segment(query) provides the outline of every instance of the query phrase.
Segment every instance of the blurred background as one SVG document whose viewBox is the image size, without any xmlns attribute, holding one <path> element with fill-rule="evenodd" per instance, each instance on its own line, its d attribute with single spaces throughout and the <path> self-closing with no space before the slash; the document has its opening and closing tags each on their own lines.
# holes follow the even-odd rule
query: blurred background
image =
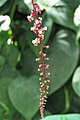
<svg viewBox="0 0 80 120">
<path fill-rule="evenodd" d="M 37 71 L 38 65 L 35 61 L 35 58 L 38 57 L 39 47 L 34 47 L 32 43 L 32 40 L 36 37 L 34 33 L 30 31 L 30 27 L 33 26 L 33 23 L 29 23 L 27 19 L 27 14 L 28 16 L 31 12 L 32 7 L 31 0 L 0 0 L 0 120 L 37 120 L 40 118 L 39 111 L 39 94 L 40 96 L 39 89 L 39 84 L 38 77 L 39 79 L 39 74 Z M 45 38 L 43 42 L 43 45 L 49 44 L 50 45 L 50 49 L 44 52 L 48 53 L 47 54 L 50 60 L 49 61 L 50 67 L 49 71 L 51 72 L 50 81 L 51 79 L 50 89 L 50 93 L 48 98 L 48 102 L 45 109 L 45 116 L 57 114 L 59 114 L 80 113 L 80 40 L 79 42 L 80 36 L 80 0 L 73 0 L 75 1 L 69 0 L 34 0 L 39 3 L 39 4 L 43 10 L 42 15 L 40 15 L 43 19 L 43 26 L 47 25 L 48 29 L 45 34 Z"/>
</svg>

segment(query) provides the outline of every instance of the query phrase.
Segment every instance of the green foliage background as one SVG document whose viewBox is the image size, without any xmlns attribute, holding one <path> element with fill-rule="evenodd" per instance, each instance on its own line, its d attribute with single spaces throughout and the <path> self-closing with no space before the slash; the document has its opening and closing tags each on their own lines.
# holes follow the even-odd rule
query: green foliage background
<svg viewBox="0 0 80 120">
<path fill-rule="evenodd" d="M 37 48 L 33 46 L 31 41 L 35 38 L 35 35 L 30 31 L 30 27 L 33 26 L 32 23 L 27 22 L 27 15 L 29 15 L 31 11 L 31 4 L 25 3 L 25 0 L 0 0 L 0 14 L 3 15 L 7 15 L 10 17 L 11 21 L 10 28 L 6 31 L 0 30 L 0 120 L 38 120 L 40 119 L 39 110 L 39 80 L 38 82 L 39 75 L 37 71 L 38 66 L 36 62 L 35 63 L 35 58 L 38 57 L 39 47 Z M 62 115 L 58 116 L 47 117 L 43 120 L 76 120 L 80 120 L 80 65 L 80 43 L 78 38 L 78 42 L 76 41 L 77 37 L 77 29 L 73 21 L 74 15 L 74 13 L 76 9 L 80 3 L 80 0 L 74 0 L 73 4 L 71 0 L 60 0 L 59 3 L 54 6 L 48 6 L 48 9 L 46 4 L 43 4 L 44 10 L 42 14 L 43 22 L 43 26 L 47 25 L 48 29 L 48 30 L 45 35 L 44 44 L 43 42 L 44 45 L 49 44 L 50 48 L 47 52 L 48 56 L 50 59 L 49 64 L 50 62 L 50 67 L 49 71 L 51 72 L 51 76 L 50 78 L 51 82 L 50 89 L 50 93 L 48 98 L 48 102 L 45 109 L 45 116 L 57 114 L 61 114 Z M 11 41 L 11 44 L 8 44 L 8 40 L 10 37 Z M 67 116 L 62 114 L 71 114 L 69 113 L 73 113 L 71 117 L 71 115 Z M 2 24 L 1 22 L 0 25 Z"/>
</svg>

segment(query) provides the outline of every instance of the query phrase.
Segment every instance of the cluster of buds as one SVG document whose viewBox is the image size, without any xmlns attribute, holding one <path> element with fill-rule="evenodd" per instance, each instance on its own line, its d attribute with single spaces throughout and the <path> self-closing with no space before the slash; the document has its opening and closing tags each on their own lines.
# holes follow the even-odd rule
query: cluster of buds
<svg viewBox="0 0 80 120">
<path fill-rule="evenodd" d="M 40 92 L 40 106 L 39 104 L 40 108 L 40 112 L 42 119 L 44 115 L 44 109 L 47 101 L 47 97 L 48 93 L 50 80 L 48 80 L 48 76 L 51 74 L 47 72 L 48 68 L 49 68 L 49 64 L 46 64 L 46 60 L 47 61 L 50 59 L 45 56 L 47 56 L 43 51 L 44 48 L 47 49 L 49 48 L 49 45 L 43 46 L 42 41 L 43 43 L 44 37 L 45 32 L 47 29 L 46 25 L 45 27 L 41 27 L 42 23 L 42 18 L 37 16 L 39 15 L 37 14 L 41 14 L 42 10 L 41 9 L 37 3 L 33 3 L 35 2 L 32 0 L 33 8 L 33 9 L 30 16 L 27 16 L 28 21 L 30 22 L 34 21 L 34 25 L 35 26 L 31 27 L 31 31 L 33 31 L 37 36 L 38 37 L 34 39 L 36 40 L 32 40 L 32 44 L 33 42 L 34 46 L 38 46 L 39 44 L 40 48 L 40 53 L 39 51 L 40 58 L 36 58 L 36 62 L 40 62 L 38 70 L 39 73 L 40 71 L 40 79 L 39 77 L 40 85 L 40 90 L 39 88 Z"/>
</svg>

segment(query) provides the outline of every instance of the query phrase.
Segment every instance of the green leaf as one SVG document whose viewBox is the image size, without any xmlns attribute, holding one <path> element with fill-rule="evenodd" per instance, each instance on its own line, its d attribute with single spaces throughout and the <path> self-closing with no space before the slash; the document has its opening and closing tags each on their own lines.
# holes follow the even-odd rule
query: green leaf
<svg viewBox="0 0 80 120">
<path fill-rule="evenodd" d="M 41 120 L 80 120 L 80 114 L 66 114 L 64 115 L 55 115 L 46 117 L 43 119 Z"/>
<path fill-rule="evenodd" d="M 55 5 L 59 2 L 61 1 L 59 0 L 47 0 L 49 1 L 45 0 L 43 1 L 39 0 L 41 1 L 37 0 L 37 2 L 39 2 L 42 7 L 43 8 L 47 9 L 45 8 L 53 6 Z"/>
<path fill-rule="evenodd" d="M 0 7 L 4 5 L 8 0 L 0 0 Z"/>
<path fill-rule="evenodd" d="M 24 3 L 24 0 L 18 0 L 20 1 L 17 0 L 18 4 L 18 10 L 21 12 L 26 14 L 26 13 L 30 14 L 30 10 L 27 5 L 27 4 Z"/>
<path fill-rule="evenodd" d="M 4 57 L 0 55 L 0 66 L 3 66 L 5 63 L 5 57 Z"/>
<path fill-rule="evenodd" d="M 48 15 L 47 14 L 43 20 L 43 26 L 47 26 L 48 29 L 47 30 L 45 33 L 44 40 L 43 41 L 43 45 L 45 45 L 49 39 L 53 25 L 53 19 Z"/>
<path fill-rule="evenodd" d="M 12 115 L 14 110 L 9 99 L 8 92 L 8 88 L 9 84 L 13 81 L 13 78 L 11 77 L 6 77 L 8 76 L 4 77 L 0 77 L 0 107 L 1 113 L 4 113 L 0 115 L 1 118 L 2 116 L 2 120 L 5 119 L 6 119 L 10 117 L 12 116 L 10 115 Z M 9 120 L 10 119 L 8 119 L 8 120 Z"/>
<path fill-rule="evenodd" d="M 37 70 L 38 66 L 35 60 L 36 56 L 34 54 L 31 49 L 28 49 L 24 51 L 23 56 L 20 62 L 21 67 L 22 69 L 21 70 L 22 74 L 28 77 L 35 74 L 36 75 L 37 74 Z M 29 53 L 30 53 L 30 54 L 29 55 Z"/>
<path fill-rule="evenodd" d="M 65 30 L 60 30 L 56 35 L 54 38 L 54 40 L 51 44 L 51 46 L 49 50 L 49 55 L 48 55 L 50 60 L 49 61 L 50 65 L 50 69 L 49 70 L 51 73 L 51 78 L 50 76 L 51 82 L 50 93 L 52 93 L 58 89 L 63 85 L 65 84 L 72 74 L 77 64 L 79 55 L 79 45 L 78 47 L 75 43 L 75 35 L 72 31 L 68 30 L 67 30 L 63 29 Z M 52 37 L 51 39 L 53 39 Z"/>
<path fill-rule="evenodd" d="M 13 45 L 9 45 L 5 44 L 3 47 L 2 51 L 2 55 L 4 55 L 5 56 L 7 61 L 6 65 L 8 65 L 8 67 L 9 67 L 13 70 L 15 70 L 15 68 L 17 64 L 19 55 L 20 55 L 20 53 L 17 47 Z"/>
<path fill-rule="evenodd" d="M 73 12 L 70 8 L 65 5 L 61 5 L 63 6 L 55 6 L 51 8 L 48 8 L 46 11 L 48 15 L 52 17 L 54 22 L 63 26 L 74 30 L 75 28 L 73 22 Z"/>
<path fill-rule="evenodd" d="M 4 4 L 4 5 L 0 7 L 0 14 L 2 15 L 6 14 L 5 15 L 10 11 L 11 11 L 11 1 L 7 2 Z M 0 1 L 4 1 L 4 0 L 0 0 Z M 6 0 L 5 1 L 9 1 L 7 0 Z"/>
<path fill-rule="evenodd" d="M 9 29 L 8 31 L 2 31 L 0 32 L 0 44 L 2 42 L 2 46 L 4 42 L 7 41 L 10 38 L 11 35 L 8 34 Z M 0 46 L 1 46 L 1 45 Z M 1 48 L 1 47 L 0 47 Z"/>
<path fill-rule="evenodd" d="M 72 4 L 72 0 L 60 0 L 66 3 L 72 10 L 75 10 L 80 3 L 80 0 L 74 0 L 74 4 Z"/>
<path fill-rule="evenodd" d="M 76 94 L 71 85 L 71 82 L 70 84 L 70 88 L 69 86 L 70 90 L 69 88 L 70 100 L 70 110 L 68 110 L 72 113 L 80 113 L 79 111 L 80 109 L 80 97 Z"/>
<path fill-rule="evenodd" d="M 76 70 L 73 76 L 72 83 L 73 88 L 77 95 L 80 97 L 80 65 Z"/>
<path fill-rule="evenodd" d="M 49 96 L 48 101 L 46 107 L 50 112 L 54 114 L 59 113 L 61 113 L 66 110 L 67 112 L 66 107 L 66 95 L 64 90 L 65 90 L 63 86 L 62 88 L 57 91 L 51 95 Z M 68 104 L 68 100 L 67 98 L 67 102 Z M 63 102 L 62 103 L 62 101 L 63 101 Z M 54 108 L 54 109 L 53 110 L 53 108 Z"/>
<path fill-rule="evenodd" d="M 13 105 L 26 119 L 31 120 L 33 116 L 37 111 L 39 107 L 39 84 L 38 77 L 34 76 L 31 76 L 33 77 L 26 79 L 28 78 L 22 77 L 17 77 L 13 83 L 9 86 L 9 96 L 11 101 Z"/>
<path fill-rule="evenodd" d="M 3 77 L 1 78 L 0 79 L 0 101 L 4 102 L 6 104 L 10 103 L 9 102 L 7 93 L 7 89 L 9 85 L 12 81 L 12 78 L 10 77 Z"/>
</svg>

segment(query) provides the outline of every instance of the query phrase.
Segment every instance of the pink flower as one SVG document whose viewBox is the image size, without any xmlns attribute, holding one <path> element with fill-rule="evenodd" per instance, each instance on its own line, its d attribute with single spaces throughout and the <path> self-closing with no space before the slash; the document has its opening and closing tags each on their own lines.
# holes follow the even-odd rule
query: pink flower
<svg viewBox="0 0 80 120">
<path fill-rule="evenodd" d="M 38 33 L 41 35 L 45 33 L 43 32 L 47 30 L 47 29 L 46 25 L 44 28 L 40 28 L 38 31 Z"/>
<path fill-rule="evenodd" d="M 44 35 L 42 34 L 38 34 L 38 36 L 42 41 L 44 39 Z"/>
<path fill-rule="evenodd" d="M 34 8 L 36 13 L 40 13 L 40 15 L 42 11 L 40 7 L 36 2 L 34 5 Z"/>
<path fill-rule="evenodd" d="M 34 25 L 37 25 L 35 26 L 40 27 L 42 23 L 42 18 L 38 17 L 40 18 L 35 19 L 35 21 Z"/>
<path fill-rule="evenodd" d="M 28 21 L 31 22 L 35 19 L 30 15 L 31 16 L 27 16 Z"/>
<path fill-rule="evenodd" d="M 44 34 L 44 29 L 42 28 L 41 27 L 38 31 L 38 32 L 40 35 Z"/>
<path fill-rule="evenodd" d="M 31 26 L 31 31 L 32 31 L 36 34 L 38 34 L 38 27 L 37 29 L 36 25 L 32 27 Z"/>
<path fill-rule="evenodd" d="M 35 45 L 33 46 L 38 46 L 38 45 L 40 42 L 40 38 L 36 38 L 35 40 L 32 40 L 32 43 Z"/>
<path fill-rule="evenodd" d="M 31 13 L 33 17 L 36 16 L 36 11 L 34 10 L 32 10 L 32 13 Z"/>
</svg>

